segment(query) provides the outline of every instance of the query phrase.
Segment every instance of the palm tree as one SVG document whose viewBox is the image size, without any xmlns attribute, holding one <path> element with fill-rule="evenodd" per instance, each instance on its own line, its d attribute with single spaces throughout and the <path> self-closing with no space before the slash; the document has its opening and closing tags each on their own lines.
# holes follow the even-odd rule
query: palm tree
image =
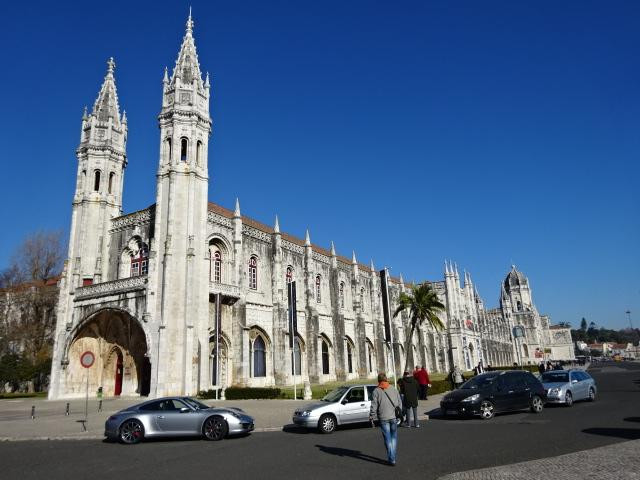
<svg viewBox="0 0 640 480">
<path fill-rule="evenodd" d="M 395 318 L 399 313 L 408 309 L 410 317 L 410 332 L 405 341 L 405 351 L 407 352 L 405 366 L 405 370 L 408 370 L 410 358 L 413 358 L 412 343 L 413 335 L 417 327 L 422 325 L 426 321 L 437 330 L 442 330 L 445 328 L 443 323 L 438 314 L 446 308 L 439 300 L 436 293 L 429 283 L 424 283 L 417 285 L 411 285 L 409 293 L 401 292 L 398 299 L 398 306 L 395 311 L 393 317 Z"/>
</svg>

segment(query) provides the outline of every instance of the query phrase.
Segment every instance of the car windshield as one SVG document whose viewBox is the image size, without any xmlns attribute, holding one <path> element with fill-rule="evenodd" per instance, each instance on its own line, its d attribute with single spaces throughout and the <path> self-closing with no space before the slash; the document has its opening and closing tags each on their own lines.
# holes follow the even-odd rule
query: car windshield
<svg viewBox="0 0 640 480">
<path fill-rule="evenodd" d="M 321 400 L 327 402 L 335 402 L 339 401 L 348 389 L 348 387 L 339 387 L 329 393 L 322 398 Z"/>
<path fill-rule="evenodd" d="M 542 374 L 542 381 L 550 383 L 565 383 L 569 381 L 569 377 L 568 372 L 558 371 L 549 371 L 551 372 L 546 372 Z"/>
<path fill-rule="evenodd" d="M 196 409 L 207 409 L 210 407 L 198 401 L 190 398 L 183 398 L 184 402 L 188 404 L 190 406 Z"/>
<path fill-rule="evenodd" d="M 465 389 L 481 389 L 487 387 L 492 384 L 492 382 L 496 379 L 497 375 L 479 375 L 472 378 L 463 384 L 460 388 Z"/>
</svg>

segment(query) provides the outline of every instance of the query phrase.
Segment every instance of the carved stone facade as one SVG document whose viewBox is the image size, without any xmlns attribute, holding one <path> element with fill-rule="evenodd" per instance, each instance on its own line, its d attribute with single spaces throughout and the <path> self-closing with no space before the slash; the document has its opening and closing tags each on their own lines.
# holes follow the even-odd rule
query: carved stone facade
<svg viewBox="0 0 640 480">
<path fill-rule="evenodd" d="M 440 333 L 427 326 L 416 330 L 410 353 L 405 351 L 407 317 L 403 313 L 393 321 L 395 365 L 391 363 L 391 347 L 384 343 L 379 274 L 372 265 L 359 264 L 354 253 L 350 259 L 337 255 L 333 244 L 328 250 L 312 244 L 308 231 L 304 240 L 280 231 L 278 219 L 272 228 L 241 214 L 238 202 L 233 212 L 208 201 L 208 143 L 212 123 L 209 114 L 210 79 L 202 78 L 193 36 L 193 23 L 190 17 L 172 76 L 165 70 L 162 107 L 159 115 L 160 147 L 155 203 L 145 210 L 121 215 L 122 181 L 126 162 L 126 116 L 119 114 L 112 59 L 92 113 L 84 114 L 68 256 L 60 286 L 50 398 L 82 395 L 81 381 L 86 373 L 78 363 L 83 350 L 93 350 L 98 360 L 88 376 L 92 393 L 101 386 L 107 395 L 132 394 L 151 395 L 194 394 L 200 390 L 233 385 L 260 386 L 292 384 L 295 358 L 297 381 L 323 382 L 374 377 L 379 370 L 402 372 L 403 368 L 420 364 L 434 371 L 448 371 L 454 363 L 468 370 L 481 361 L 495 365 L 512 363 L 514 356 L 511 329 L 516 312 L 486 310 L 467 273 L 462 287 L 456 267 L 446 264 L 444 280 L 432 283 L 446 307 L 443 317 L 447 330 Z M 296 281 L 298 330 L 294 352 L 289 346 L 287 284 Z M 220 345 L 217 357 L 214 346 L 215 322 L 215 294 L 222 294 Z M 401 277 L 390 279 L 391 309 L 405 286 Z M 531 336 L 543 325 L 539 322 L 532 326 Z M 105 132 L 96 136 L 95 128 Z"/>
</svg>

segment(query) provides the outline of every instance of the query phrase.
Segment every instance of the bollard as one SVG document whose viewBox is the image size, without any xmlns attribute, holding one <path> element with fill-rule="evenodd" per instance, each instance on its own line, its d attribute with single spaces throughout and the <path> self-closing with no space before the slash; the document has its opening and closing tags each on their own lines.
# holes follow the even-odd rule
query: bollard
<svg viewBox="0 0 640 480">
<path fill-rule="evenodd" d="M 35 406 L 32 406 L 31 409 L 31 419 L 34 420 L 35 418 Z"/>
<path fill-rule="evenodd" d="M 70 415 L 70 404 L 68 403 L 66 403 L 66 408 L 65 415 L 68 416 Z"/>
<path fill-rule="evenodd" d="M 98 405 L 98 412 L 101 412 L 102 410 L 102 400 L 99 400 Z"/>
</svg>

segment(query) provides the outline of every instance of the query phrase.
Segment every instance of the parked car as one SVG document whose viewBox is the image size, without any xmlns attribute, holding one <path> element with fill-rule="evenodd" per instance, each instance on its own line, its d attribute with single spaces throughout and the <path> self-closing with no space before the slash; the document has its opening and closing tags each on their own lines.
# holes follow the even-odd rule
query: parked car
<svg viewBox="0 0 640 480">
<path fill-rule="evenodd" d="M 144 402 L 127 408 L 116 413 L 108 418 L 105 424 L 105 435 L 108 439 L 117 440 L 126 444 L 135 444 L 146 438 L 180 436 L 201 436 L 208 440 L 220 440 L 229 435 L 247 434 L 254 429 L 254 419 L 239 408 L 225 408 L 210 407 L 198 401 L 188 397 L 165 397 Z"/>
<path fill-rule="evenodd" d="M 544 387 L 547 391 L 547 403 L 554 403 L 563 404 L 570 407 L 575 401 L 582 400 L 594 401 L 597 393 L 597 388 L 595 380 L 586 372 L 578 369 L 572 369 L 570 370 L 559 370 L 549 371 L 542 374 L 542 382 Z"/>
<path fill-rule="evenodd" d="M 493 418 L 496 413 L 528 409 L 534 413 L 542 412 L 546 396 L 546 391 L 538 379 L 528 371 L 514 370 L 512 371 L 494 371 L 475 376 L 466 382 L 458 389 L 452 391 L 443 397 L 440 406 L 443 416 L 473 416 L 477 415 L 486 420 Z"/>
<path fill-rule="evenodd" d="M 299 426 L 316 429 L 325 434 L 332 433 L 339 425 L 369 422 L 369 413 L 371 402 L 371 396 L 377 385 L 349 385 L 339 387 L 330 392 L 318 402 L 309 404 L 295 410 L 293 417 L 293 423 Z"/>
</svg>

